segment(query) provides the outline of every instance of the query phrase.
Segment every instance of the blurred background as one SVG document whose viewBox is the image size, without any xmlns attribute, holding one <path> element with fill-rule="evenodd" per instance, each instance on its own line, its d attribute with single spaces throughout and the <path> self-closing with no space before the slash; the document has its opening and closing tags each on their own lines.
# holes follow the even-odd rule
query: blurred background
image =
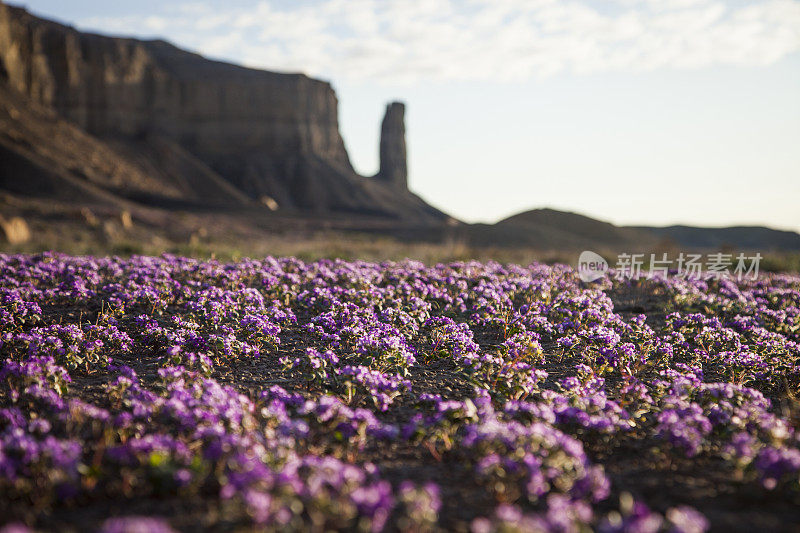
<svg viewBox="0 0 800 533">
<path fill-rule="evenodd" d="M 784 0 L 452 1 L 213 1 L 110 3 L 83 1 L 30 0 L 21 5 L 0 3 L 0 125 L 0 183 L 6 251 L 57 248 L 95 253 L 298 254 L 377 258 L 567 259 L 582 248 L 603 251 L 758 250 L 780 258 L 780 267 L 793 268 L 800 245 L 800 42 L 800 1 Z"/>
</svg>

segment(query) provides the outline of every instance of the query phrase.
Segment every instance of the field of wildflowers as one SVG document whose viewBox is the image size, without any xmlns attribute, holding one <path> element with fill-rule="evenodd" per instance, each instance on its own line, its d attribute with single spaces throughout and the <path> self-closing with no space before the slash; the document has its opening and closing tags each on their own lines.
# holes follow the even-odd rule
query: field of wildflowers
<svg viewBox="0 0 800 533">
<path fill-rule="evenodd" d="M 611 274 L 594 283 L 583 283 L 570 267 L 541 265 L 377 263 L 271 258 L 224 263 L 168 256 L 121 259 L 46 254 L 0 256 L 0 531 L 131 531 L 217 530 L 563 532 L 794 530 L 800 527 L 800 277 L 771 274 L 753 280 L 660 278 L 616 281 Z"/>
</svg>

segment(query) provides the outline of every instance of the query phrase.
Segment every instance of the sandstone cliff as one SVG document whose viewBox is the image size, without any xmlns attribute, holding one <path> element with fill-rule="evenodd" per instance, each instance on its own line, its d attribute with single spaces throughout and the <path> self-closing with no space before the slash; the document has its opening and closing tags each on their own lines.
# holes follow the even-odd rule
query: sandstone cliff
<svg viewBox="0 0 800 533">
<path fill-rule="evenodd" d="M 146 150 L 128 149 L 136 144 L 125 142 L 119 149 L 88 134 L 70 122 L 60 118 L 54 111 L 31 102 L 18 92 L 0 84 L 0 189 L 25 196 L 48 197 L 80 203 L 120 204 L 120 198 L 157 198 L 192 201 L 231 205 L 244 205 L 251 202 L 244 194 L 200 162 L 171 144 L 151 139 Z"/>
<path fill-rule="evenodd" d="M 388 215 L 393 217 L 443 219 L 443 215 L 407 191 L 402 103 L 388 106 L 380 144 L 381 168 L 377 180 L 355 174 L 338 128 L 337 98 L 330 84 L 299 74 L 266 72 L 209 60 L 162 41 L 145 41 L 88 34 L 60 24 L 35 17 L 23 9 L 0 3 L 0 81 L 32 102 L 54 112 L 82 130 L 107 143 L 152 176 L 154 167 L 162 167 L 166 156 L 175 182 L 186 182 L 188 174 L 213 173 L 254 201 L 268 197 L 284 208 L 315 212 L 338 211 Z"/>
</svg>

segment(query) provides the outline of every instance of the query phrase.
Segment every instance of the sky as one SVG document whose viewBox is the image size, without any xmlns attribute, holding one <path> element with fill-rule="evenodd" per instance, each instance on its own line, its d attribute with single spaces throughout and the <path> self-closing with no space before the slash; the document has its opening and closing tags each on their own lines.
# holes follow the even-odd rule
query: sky
<svg viewBox="0 0 800 533">
<path fill-rule="evenodd" d="M 386 102 L 405 101 L 410 188 L 434 205 L 465 221 L 490 223 L 531 208 L 548 207 L 577 212 L 619 224 L 666 225 L 678 223 L 707 226 L 758 225 L 800 231 L 800 0 L 316 0 L 196 0 L 116 2 L 77 0 L 18 0 L 35 13 L 67 22 L 83 30 L 147 38 L 160 37 L 206 56 L 270 70 L 301 72 L 330 81 L 338 94 L 341 130 L 353 164 L 362 175 L 374 174 L 378 167 L 378 134 Z"/>
</svg>

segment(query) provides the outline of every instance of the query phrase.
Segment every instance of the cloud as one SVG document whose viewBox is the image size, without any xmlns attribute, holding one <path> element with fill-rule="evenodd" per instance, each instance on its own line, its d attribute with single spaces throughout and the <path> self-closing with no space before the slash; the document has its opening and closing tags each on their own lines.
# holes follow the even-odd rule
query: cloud
<svg viewBox="0 0 800 533">
<path fill-rule="evenodd" d="M 170 3 L 157 13 L 110 18 L 91 18 L 78 21 L 79 27 L 130 35 L 163 37 L 212 57 L 237 61 L 254 67 L 302 72 L 339 80 L 372 80 L 394 82 L 469 80 L 511 81 L 565 74 L 666 69 L 694 69 L 719 65 L 766 66 L 800 50 L 800 0 L 729 1 L 699 0 L 619 0 L 601 3 L 585 0 L 324 0 L 313 3 L 281 3 L 262 1 L 251 6 L 216 9 L 208 2 Z"/>
</svg>

